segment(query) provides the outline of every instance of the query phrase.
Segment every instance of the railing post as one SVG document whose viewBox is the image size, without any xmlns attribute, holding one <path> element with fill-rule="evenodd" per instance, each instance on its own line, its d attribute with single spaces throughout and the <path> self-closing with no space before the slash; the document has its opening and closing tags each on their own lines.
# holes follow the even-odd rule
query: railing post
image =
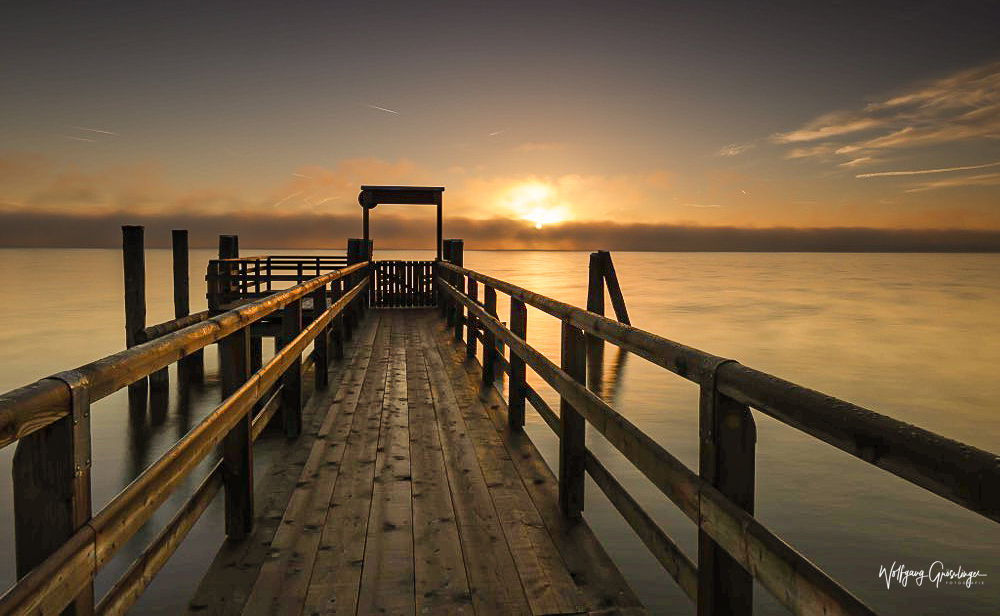
<svg viewBox="0 0 1000 616">
<path fill-rule="evenodd" d="M 700 476 L 715 487 L 732 502 L 750 514 L 754 514 L 755 448 L 756 434 L 754 421 L 749 408 L 719 393 L 716 387 L 716 375 L 720 367 L 732 360 L 722 360 L 714 366 L 710 376 L 701 386 L 699 410 L 700 418 Z M 699 616 L 731 615 L 750 615 L 753 611 L 753 577 L 703 531 L 698 532 L 698 599 L 697 612 Z"/>
<path fill-rule="evenodd" d="M 510 367 L 508 405 L 508 423 L 512 430 L 523 430 L 525 414 L 525 405 L 526 369 L 524 360 L 512 350 L 510 354 Z M 527 337 L 527 311 L 524 302 L 515 298 L 511 298 L 510 305 L 510 330 L 518 337 L 526 341 Z"/>
<path fill-rule="evenodd" d="M 322 389 L 326 387 L 328 382 L 328 332 L 325 328 L 315 339 L 314 344 L 315 361 L 314 362 L 315 370 L 314 374 L 317 389 Z M 312 320 L 318 319 L 325 311 L 327 307 L 327 302 L 326 285 L 322 285 L 315 290 L 312 294 L 313 309 Z"/>
<path fill-rule="evenodd" d="M 484 385 L 490 385 L 496 380 L 497 368 L 497 352 L 496 339 L 493 333 L 484 329 L 484 338 L 483 347 L 484 351 L 482 369 L 482 378 Z M 497 296 L 494 288 L 484 284 L 484 307 L 487 313 L 492 316 L 498 318 L 497 309 Z"/>
<path fill-rule="evenodd" d="M 254 516 L 252 424 L 253 412 L 249 409 L 224 438 L 222 443 L 223 459 L 223 474 L 225 489 L 225 526 L 227 537 L 240 541 L 252 531 Z M 250 376 L 250 329 L 244 327 L 219 341 L 219 357 L 222 382 L 222 397 L 226 398 L 240 388 Z"/>
<path fill-rule="evenodd" d="M 590 254 L 589 267 L 589 278 L 587 304 L 587 311 L 603 316 L 605 312 L 604 284 L 605 278 L 605 261 L 600 251 Z M 588 366 L 587 385 L 590 390 L 600 395 L 602 386 L 604 350 L 604 340 L 592 334 L 587 333 L 586 337 L 587 343 L 587 360 Z"/>
<path fill-rule="evenodd" d="M 143 226 L 122 226 L 124 283 L 126 347 L 130 348 L 138 344 L 138 335 L 145 327 L 146 308 L 145 299 L 144 231 Z M 128 386 L 130 403 L 145 403 L 148 393 L 148 379 L 143 377 Z"/>
<path fill-rule="evenodd" d="M 467 332 L 466 347 L 467 357 L 474 358 L 476 354 L 477 346 L 477 322 L 471 311 L 467 311 L 466 334 Z M 477 281 L 470 277 L 468 280 L 468 289 L 466 294 L 468 298 L 474 302 L 478 300 L 477 285 Z"/>
<path fill-rule="evenodd" d="M 452 312 L 454 316 L 454 337 L 456 341 L 462 341 L 463 313 L 464 307 L 456 299 L 452 302 Z M 459 267 L 464 267 L 464 242 L 460 239 L 451 239 L 451 263 Z M 460 293 L 464 293 L 465 289 L 465 279 L 464 275 L 456 273 L 451 273 L 452 286 Z"/>
<path fill-rule="evenodd" d="M 344 359 L 344 349 L 343 345 L 344 329 L 344 313 L 343 311 L 331 321 L 330 331 L 333 341 L 333 357 L 339 360 Z M 332 282 L 331 287 L 331 302 L 336 303 L 342 297 L 343 281 L 341 278 Z"/>
<path fill-rule="evenodd" d="M 295 437 L 300 434 L 302 423 L 302 394 L 301 371 L 301 354 L 293 361 L 282 377 L 282 411 L 283 423 L 286 436 Z M 302 331 L 302 319 L 301 300 L 297 300 L 287 305 L 282 311 L 281 318 L 281 348 L 286 346 Z"/>
<path fill-rule="evenodd" d="M 564 515 L 570 518 L 579 518 L 584 508 L 585 464 L 586 445 L 585 440 L 586 419 L 562 396 L 560 402 L 560 419 L 562 431 L 560 440 L 559 467 L 559 504 Z M 564 321 L 562 324 L 561 351 L 561 368 L 580 383 L 585 383 L 586 371 L 586 345 L 583 331 Z"/>
<path fill-rule="evenodd" d="M 91 481 L 90 404 L 87 378 L 77 371 L 68 371 L 49 377 L 63 382 L 70 389 L 70 404 L 69 415 L 18 440 L 12 462 L 15 548 L 17 578 L 21 579 L 42 562 L 91 519 Z M 62 614 L 81 616 L 94 613 L 94 588 L 92 579 Z"/>
<path fill-rule="evenodd" d="M 179 318 L 190 315 L 189 264 L 188 231 L 184 229 L 174 229 L 172 233 L 173 281 L 174 308 L 175 318 Z M 204 349 L 198 350 L 181 359 L 177 368 L 186 372 L 188 377 L 199 380 L 203 380 L 204 370 Z"/>
</svg>

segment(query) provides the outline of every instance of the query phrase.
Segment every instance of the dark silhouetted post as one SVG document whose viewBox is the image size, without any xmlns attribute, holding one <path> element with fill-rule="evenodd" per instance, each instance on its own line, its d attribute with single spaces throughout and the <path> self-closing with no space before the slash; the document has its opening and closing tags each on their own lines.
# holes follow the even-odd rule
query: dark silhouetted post
<svg viewBox="0 0 1000 616">
<path fill-rule="evenodd" d="M 69 414 L 53 423 L 18 440 L 12 462 L 14 519 L 14 532 L 17 578 L 22 578 L 54 552 L 91 519 L 91 480 L 90 403 L 86 377 L 76 371 L 69 371 L 50 377 L 64 383 L 70 390 Z M 92 579 L 62 614 L 91 615 L 94 610 L 94 589 Z M 138 227 L 140 240 L 142 227 Z"/>
<path fill-rule="evenodd" d="M 497 356 L 498 353 L 494 334 L 484 328 L 482 376 L 483 383 L 487 386 L 496 380 Z M 495 289 L 488 285 L 484 285 L 484 308 L 488 314 L 494 317 L 498 317 L 497 312 L 497 298 Z"/>
<path fill-rule="evenodd" d="M 471 311 L 467 311 L 466 320 L 467 318 L 467 326 L 466 331 L 467 333 L 466 346 L 467 357 L 472 358 L 476 357 L 478 328 L 477 322 Z M 475 303 L 478 299 L 477 281 L 470 277 L 467 283 L 468 288 L 466 296 Z"/>
<path fill-rule="evenodd" d="M 605 312 L 604 295 L 604 285 L 606 266 L 606 261 L 600 251 L 590 254 L 589 267 L 589 278 L 587 304 L 587 311 L 603 316 Z M 586 334 L 587 344 L 588 374 L 587 373 L 588 388 L 600 395 L 601 391 L 603 374 L 604 340 L 590 333 Z"/>
<path fill-rule="evenodd" d="M 700 476 L 716 488 L 733 503 L 751 515 L 754 511 L 755 456 L 756 433 L 754 421 L 749 408 L 719 393 L 716 387 L 715 375 L 721 366 L 731 362 L 724 360 L 716 364 L 711 376 L 701 385 L 700 402 Z M 753 577 L 703 531 L 698 532 L 698 592 L 697 611 L 699 616 L 713 616 L 717 614 L 751 615 L 753 606 Z"/>
<path fill-rule="evenodd" d="M 188 231 L 184 229 L 174 229 L 172 233 L 173 279 L 174 312 L 177 319 L 190 314 L 189 261 Z M 200 349 L 181 359 L 178 368 L 185 371 L 189 377 L 202 380 L 204 372 L 204 349 Z"/>
<path fill-rule="evenodd" d="M 254 517 L 252 411 L 248 410 L 224 438 L 222 443 L 225 490 L 225 533 L 232 539 L 240 540 L 252 531 Z M 239 389 L 250 376 L 250 328 L 244 328 L 222 339 L 219 343 L 219 354 L 222 383 L 222 395 L 224 399 Z"/>
<path fill-rule="evenodd" d="M 328 382 L 328 331 L 325 327 L 314 340 L 314 354 L 315 381 L 317 389 L 324 389 Z M 312 319 L 316 320 L 326 311 L 327 303 L 326 285 L 321 285 L 311 295 L 313 306 Z"/>
<path fill-rule="evenodd" d="M 560 402 L 560 419 L 562 431 L 560 440 L 559 467 L 559 504 L 564 515 L 570 518 L 579 518 L 584 508 L 585 462 L 585 418 L 562 396 Z M 578 382 L 585 383 L 586 371 L 586 344 L 583 331 L 564 321 L 562 325 L 562 337 L 561 368 Z"/>
<path fill-rule="evenodd" d="M 145 301 L 144 226 L 122 226 L 123 242 L 124 289 L 125 311 L 126 347 L 130 348 L 138 344 L 138 336 L 145 327 L 146 308 Z M 145 376 L 128 386 L 130 402 L 144 402 L 148 394 L 148 383 Z"/>
<path fill-rule="evenodd" d="M 512 430 L 519 430 L 524 427 L 525 407 L 526 368 L 523 359 L 512 350 L 510 354 L 510 370 L 508 404 L 508 422 Z M 510 305 L 510 329 L 517 336 L 526 342 L 527 335 L 527 311 L 524 302 L 515 298 L 511 298 Z"/>
<path fill-rule="evenodd" d="M 302 390 L 301 367 L 301 354 L 294 360 L 282 377 L 282 409 L 283 423 L 286 435 L 294 438 L 300 434 L 302 425 Z M 302 331 L 302 319 L 301 300 L 297 300 L 284 307 L 281 316 L 281 348 L 286 346 Z"/>
<path fill-rule="evenodd" d="M 463 307 L 456 299 L 453 303 L 453 315 L 454 337 L 456 341 L 462 341 L 463 313 Z M 464 267 L 464 242 L 460 239 L 451 239 L 451 263 L 460 267 Z M 452 285 L 459 293 L 463 293 L 465 289 L 465 278 L 462 274 L 451 273 L 451 279 Z"/>
</svg>

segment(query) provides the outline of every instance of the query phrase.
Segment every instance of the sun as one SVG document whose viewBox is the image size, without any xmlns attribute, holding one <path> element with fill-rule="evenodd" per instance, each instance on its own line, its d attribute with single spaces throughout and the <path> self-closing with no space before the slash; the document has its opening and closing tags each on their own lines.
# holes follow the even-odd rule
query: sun
<svg viewBox="0 0 1000 616">
<path fill-rule="evenodd" d="M 567 210 L 564 206 L 554 203 L 557 195 L 553 187 L 545 182 L 534 180 L 519 184 L 511 188 L 505 198 L 508 206 L 520 219 L 533 223 L 535 229 L 541 229 L 546 225 L 561 223 L 567 219 Z"/>
</svg>

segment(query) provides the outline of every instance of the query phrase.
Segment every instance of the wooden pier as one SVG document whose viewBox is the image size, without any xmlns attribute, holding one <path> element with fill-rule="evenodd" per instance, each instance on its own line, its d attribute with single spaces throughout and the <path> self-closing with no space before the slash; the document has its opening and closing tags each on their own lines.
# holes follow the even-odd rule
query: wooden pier
<svg viewBox="0 0 1000 616">
<path fill-rule="evenodd" d="M 609 253 L 591 255 L 587 310 L 463 267 L 463 241 L 441 239 L 441 188 L 362 187 L 364 213 L 382 201 L 438 205 L 438 260 L 377 261 L 368 238 L 350 240 L 344 258 L 309 255 L 240 257 L 235 235 L 220 238 L 220 258 L 207 264 L 208 310 L 190 315 L 184 293 L 179 293 L 175 320 L 146 327 L 140 229 L 124 228 L 127 349 L 0 395 L 0 448 L 16 443 L 13 470 L 18 582 L 0 598 L 0 614 L 126 614 L 219 492 L 224 491 L 226 540 L 190 603 L 189 612 L 217 614 L 642 614 L 645 609 L 586 523 L 584 487 L 588 475 L 702 615 L 752 614 L 755 581 L 792 613 L 871 615 L 874 611 L 754 518 L 756 431 L 751 408 L 993 521 L 1000 522 L 1000 457 L 631 326 Z M 171 362 L 189 379 L 201 373 L 201 351 L 210 344 L 218 346 L 222 403 L 98 512 L 90 510 L 90 404 L 128 386 L 131 401 L 164 387 Z M 699 468 L 692 471 L 595 393 L 596 374 L 607 342 L 699 385 Z M 586 445 L 588 423 L 699 529 L 697 559 L 684 554 Z M 106 595 L 95 602 L 94 577 L 206 459 L 215 461 L 206 478 Z M 562 322 L 561 357 L 551 360 L 528 343 L 528 305 Z M 555 474 L 522 430 L 527 409 L 535 410 L 559 439 L 559 458 Z M 274 465 L 263 478 L 253 479 L 254 441 L 276 431 L 281 443 Z M 175 287 L 186 288 L 186 234 L 175 233 Z M 555 410 L 525 380 L 529 368 L 555 391 L 561 401 Z M 510 316 L 503 322 L 497 313 L 497 293 L 510 296 Z M 262 339 L 275 339 L 274 358 L 262 361 Z M 617 320 L 604 317 L 604 291 L 608 290 Z"/>
</svg>

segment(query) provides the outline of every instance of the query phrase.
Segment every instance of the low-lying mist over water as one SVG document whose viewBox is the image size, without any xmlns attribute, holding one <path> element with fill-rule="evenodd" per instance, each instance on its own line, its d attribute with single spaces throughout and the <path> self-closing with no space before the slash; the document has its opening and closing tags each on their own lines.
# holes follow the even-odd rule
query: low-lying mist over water
<svg viewBox="0 0 1000 616">
<path fill-rule="evenodd" d="M 1000 453 L 1000 423 L 998 419 L 1000 336 L 993 313 L 1000 302 L 1000 255 L 984 254 L 612 253 L 633 325 L 986 450 Z M 996 613 L 1000 526 L 765 416 L 753 412 L 757 426 L 756 515 L 768 527 L 880 613 L 949 613 L 988 616 Z M 0 251 L 0 286 L 7 290 L 0 339 L 0 392 L 120 350 L 125 345 L 120 250 L 4 249 Z M 207 387 L 179 396 L 173 374 L 171 397 L 139 416 L 129 415 L 124 391 L 94 405 L 93 418 L 95 512 L 218 403 L 216 352 L 206 351 Z M 698 466 L 698 390 L 693 384 L 635 356 L 619 353 L 610 344 L 605 354 L 604 391 L 612 405 L 692 469 Z M 592 483 L 588 483 L 585 516 L 647 606 L 656 614 L 691 614 L 693 607 Z M 575 305 L 586 305 L 588 252 L 465 251 L 465 266 Z M 223 539 L 221 498 L 211 507 L 141 600 L 135 613 L 174 613 L 181 610 Z M 588 431 L 588 445 L 692 559 L 696 557 L 696 534 L 691 522 L 594 431 Z M 171 251 L 150 249 L 146 253 L 148 324 L 172 318 Z M 0 533 L 0 587 L 14 583 L 10 462 L 13 446 L 0 450 Z M 907 570 L 928 569 L 936 562 L 986 574 L 973 586 L 902 583 L 879 573 L 903 563 Z M 97 580 L 100 596 L 198 483 L 193 477 Z M 553 359 L 559 358 L 559 324 L 554 318 L 529 308 L 528 342 Z M 529 407 L 526 430 L 554 469 L 558 461 L 556 440 L 542 420 Z M 204 309 L 204 265 L 215 251 L 195 250 L 191 253 L 192 311 Z M 759 615 L 785 613 L 760 587 L 755 598 Z M 430 251 L 376 251 L 376 259 L 427 259 Z M 529 370 L 529 382 L 554 406 L 559 399 Z M 500 320 L 509 319 L 507 297 L 498 293 Z M 268 463 L 267 443 L 257 454 L 258 466 Z M 246 242 L 242 254 L 277 253 L 253 248 Z"/>
</svg>

